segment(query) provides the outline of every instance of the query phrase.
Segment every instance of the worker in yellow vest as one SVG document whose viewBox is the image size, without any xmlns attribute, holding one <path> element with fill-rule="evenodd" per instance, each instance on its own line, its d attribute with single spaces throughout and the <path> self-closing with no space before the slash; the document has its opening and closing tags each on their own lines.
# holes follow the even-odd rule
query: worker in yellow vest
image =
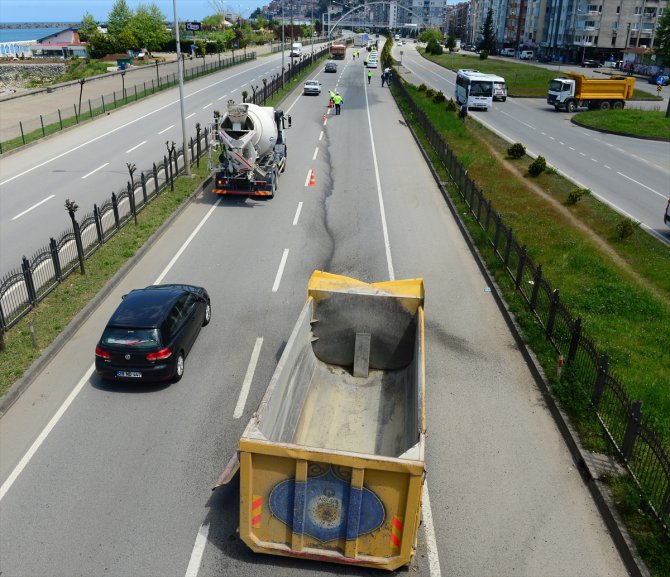
<svg viewBox="0 0 670 577">
<path fill-rule="evenodd" d="M 335 107 L 336 115 L 340 115 L 340 108 L 343 102 L 343 99 L 341 95 L 336 90 L 333 100 Z"/>
</svg>

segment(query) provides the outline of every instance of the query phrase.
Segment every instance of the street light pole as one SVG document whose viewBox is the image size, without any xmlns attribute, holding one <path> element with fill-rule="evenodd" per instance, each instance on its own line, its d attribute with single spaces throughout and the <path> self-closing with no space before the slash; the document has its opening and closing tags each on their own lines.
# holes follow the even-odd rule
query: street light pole
<svg viewBox="0 0 670 577">
<path fill-rule="evenodd" d="M 181 55 L 180 45 L 179 28 L 177 13 L 176 0 L 173 0 L 174 23 L 176 38 L 176 45 L 178 69 L 181 119 L 182 129 L 183 147 L 184 165 L 185 175 L 190 176 L 191 174 L 189 149 L 187 145 L 186 126 L 185 120 L 184 101 L 183 63 Z"/>
</svg>

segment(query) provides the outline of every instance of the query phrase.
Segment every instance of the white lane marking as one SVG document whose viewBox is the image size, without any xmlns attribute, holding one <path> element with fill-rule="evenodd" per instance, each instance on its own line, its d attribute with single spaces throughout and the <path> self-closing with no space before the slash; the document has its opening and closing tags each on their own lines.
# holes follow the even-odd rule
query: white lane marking
<svg viewBox="0 0 670 577">
<path fill-rule="evenodd" d="M 201 108 L 204 110 L 213 105 L 213 102 L 211 102 Z"/>
<path fill-rule="evenodd" d="M 570 146 L 569 149 L 573 151 L 575 151 L 575 148 Z"/>
<path fill-rule="evenodd" d="M 581 152 L 579 152 L 580 156 L 581 156 L 585 157 L 586 155 L 585 153 Z"/>
<path fill-rule="evenodd" d="M 145 140 L 125 152 L 128 153 L 129 153 L 135 150 L 147 142 L 146 140 Z"/>
<path fill-rule="evenodd" d="M 280 284 L 284 269 L 287 259 L 289 253 L 289 249 L 287 247 L 283 252 L 281 260 L 274 282 L 272 289 L 272 292 L 277 292 Z"/>
<path fill-rule="evenodd" d="M 668 197 L 666 195 L 662 194 L 655 190 L 630 177 L 622 173 L 617 171 L 617 174 L 652 192 L 665 200 Z"/>
<path fill-rule="evenodd" d="M 318 139 L 320 141 L 322 140 L 324 133 L 325 132 L 321 131 Z"/>
<path fill-rule="evenodd" d="M 12 221 L 17 219 L 51 199 L 56 195 L 53 194 L 48 197 L 42 200 L 15 216 L 11 219 Z"/>
<path fill-rule="evenodd" d="M 313 171 L 310 169 L 307 174 L 304 186 L 307 187 L 312 176 Z"/>
<path fill-rule="evenodd" d="M 49 434 L 72 403 L 92 374 L 96 365 L 92 364 L 76 386 L 31 446 L 0 488 L 0 502 L 40 447 Z"/>
<path fill-rule="evenodd" d="M 260 352 L 263 342 L 263 337 L 258 337 L 256 340 L 245 376 L 233 415 L 234 419 L 239 419 L 243 414 L 246 402 L 257 364 Z"/>
<path fill-rule="evenodd" d="M 80 178 L 83 179 L 84 179 L 98 171 L 109 165 L 109 162 L 108 162 L 104 164 L 85 175 Z"/>
<path fill-rule="evenodd" d="M 216 100 L 219 101 L 227 97 L 227 94 L 225 94 L 223 95 Z"/>
<path fill-rule="evenodd" d="M 561 141 L 559 141 L 560 146 L 561 145 L 563 145 L 565 144 Z"/>
<path fill-rule="evenodd" d="M 316 146 L 315 151 L 313 155 L 313 161 L 316 160 L 318 154 L 319 148 L 317 147 Z"/>
<path fill-rule="evenodd" d="M 369 134 L 371 141 L 371 148 L 373 159 L 377 189 L 382 225 L 383 234 L 389 277 L 391 281 L 395 280 L 388 233 L 388 229 L 386 219 L 378 165 L 370 115 L 370 109 L 368 101 L 368 96 L 367 83 L 363 82 L 364 86 L 366 103 L 366 107 L 369 129 Z"/>
<path fill-rule="evenodd" d="M 237 87 L 235 90 L 234 88 L 231 92 L 231 94 L 237 91 L 238 89 Z"/>
<path fill-rule="evenodd" d="M 194 545 L 186 572 L 184 577 L 197 577 L 207 541 L 209 530 L 209 523 L 200 526 Z"/>
<path fill-rule="evenodd" d="M 211 215 L 221 202 L 222 197 L 219 197 L 190 235 L 157 278 L 154 284 L 160 284 L 175 263 Z"/>
<path fill-rule="evenodd" d="M 189 115 L 185 118 L 186 120 L 191 118 L 192 117 L 196 115 L 196 113 L 193 113 Z"/>
<path fill-rule="evenodd" d="M 92 364 L 76 386 L 52 418 L 0 488 L 0 502 L 40 447 L 44 441 L 80 392 L 91 376 L 95 368 L 95 364 Z M 210 209 L 173 258 L 153 284 L 159 284 L 191 241 L 195 236 L 221 201 L 221 196 Z"/>
<path fill-rule="evenodd" d="M 596 163 L 598 162 L 597 159 L 591 158 L 591 161 Z"/>
<path fill-rule="evenodd" d="M 541 131 L 541 135 L 546 135 L 546 133 Z"/>
<path fill-rule="evenodd" d="M 434 525 L 433 521 L 427 482 L 425 481 L 423 491 L 422 506 L 423 524 L 425 529 L 429 568 L 430 577 L 441 577 L 441 570 L 440 565 Z"/>
<path fill-rule="evenodd" d="M 548 138 L 551 140 L 555 140 L 555 138 L 551 136 Z"/>
<path fill-rule="evenodd" d="M 604 165 L 605 168 L 611 170 L 611 167 L 607 165 Z"/>
<path fill-rule="evenodd" d="M 296 226 L 298 222 L 301 212 L 303 204 L 303 202 L 299 202 L 297 208 L 293 221 L 293 226 Z"/>
<path fill-rule="evenodd" d="M 0 182 L 1 186 L 65 156 L 119 131 L 131 125 L 163 110 L 175 104 L 180 103 L 178 98 L 167 104 L 129 121 L 110 130 L 78 145 L 70 148 L 66 151 L 44 161 L 26 170 Z M 205 86 L 185 96 L 185 98 L 189 98 L 198 94 L 203 91 L 208 90 L 224 82 L 226 82 L 251 70 L 264 66 L 266 64 L 262 63 L 257 66 L 251 68 L 229 76 Z"/>
<path fill-rule="evenodd" d="M 176 125 L 173 124 L 168 127 L 157 133 L 160 135 L 161 135 L 171 129 Z"/>
</svg>

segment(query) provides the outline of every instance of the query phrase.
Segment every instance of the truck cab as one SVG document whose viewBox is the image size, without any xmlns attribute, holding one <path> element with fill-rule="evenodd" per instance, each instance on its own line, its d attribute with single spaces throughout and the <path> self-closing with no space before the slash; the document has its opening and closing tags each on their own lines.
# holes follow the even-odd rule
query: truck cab
<svg viewBox="0 0 670 577">
<path fill-rule="evenodd" d="M 547 100 L 548 104 L 553 105 L 558 109 L 562 105 L 569 99 L 574 99 L 575 93 L 575 81 L 568 78 L 557 78 L 550 81 Z"/>
</svg>

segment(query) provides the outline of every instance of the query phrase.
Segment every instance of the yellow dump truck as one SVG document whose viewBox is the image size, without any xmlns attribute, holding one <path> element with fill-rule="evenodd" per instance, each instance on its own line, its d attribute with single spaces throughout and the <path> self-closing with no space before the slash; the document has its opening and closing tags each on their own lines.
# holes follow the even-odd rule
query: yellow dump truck
<svg viewBox="0 0 670 577">
<path fill-rule="evenodd" d="M 257 552 L 393 570 L 410 562 L 415 551 L 424 479 L 425 399 L 424 290 L 421 278 L 370 284 L 346 277 L 315 271 L 308 284 L 308 297 L 260 405 L 241 437 L 238 455 L 231 460 L 216 486 L 227 483 L 240 468 L 240 536 L 251 549 Z"/>
<path fill-rule="evenodd" d="M 565 72 L 565 77 L 550 80 L 547 102 L 558 110 L 574 111 L 578 108 L 600 109 L 605 110 L 612 109 L 623 109 L 626 101 L 633 96 L 635 79 L 633 77 L 613 76 L 606 78 L 588 78 L 581 74 Z"/>
</svg>

